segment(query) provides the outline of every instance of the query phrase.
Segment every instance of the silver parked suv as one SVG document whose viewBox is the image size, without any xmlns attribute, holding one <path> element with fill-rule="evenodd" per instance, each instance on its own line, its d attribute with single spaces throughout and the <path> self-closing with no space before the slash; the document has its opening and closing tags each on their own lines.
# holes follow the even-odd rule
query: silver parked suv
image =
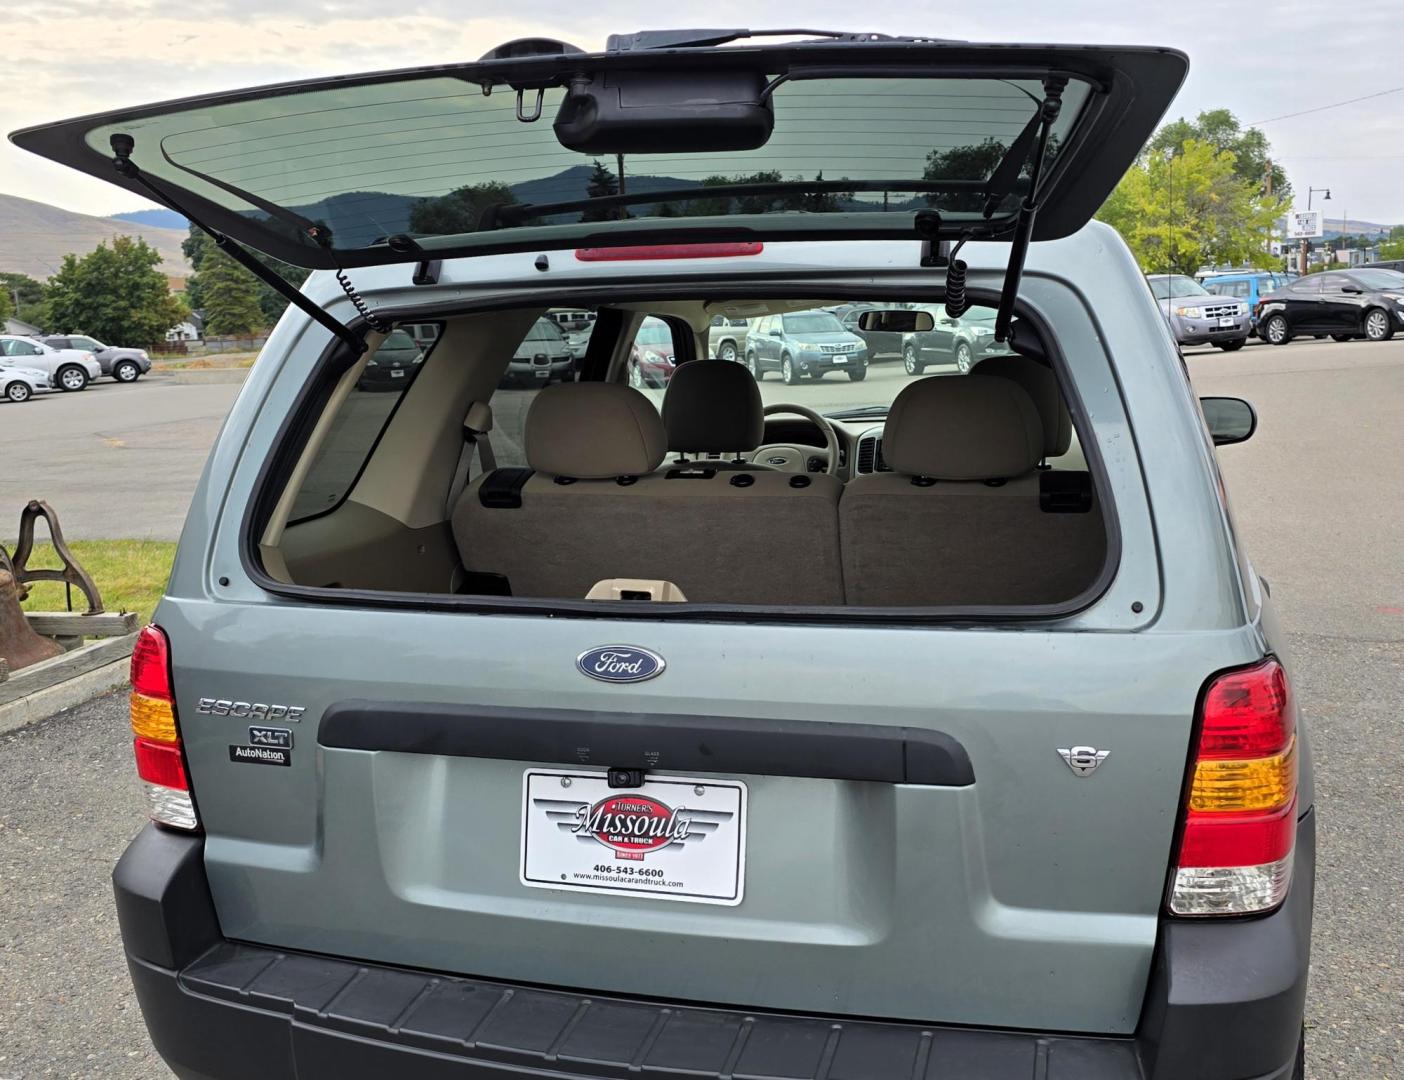
<svg viewBox="0 0 1404 1080">
<path fill-rule="evenodd" d="M 180 210 L 207 230 L 314 271 L 291 301 L 234 404 L 195 495 L 167 592 L 131 657 L 134 754 L 152 817 L 113 875 L 123 943 L 150 1038 L 181 1080 L 412 1078 L 971 1078 L 1279 1080 L 1300 1076 L 1314 869 L 1312 761 L 1270 601 L 1232 527 L 1215 448 L 1253 435 L 1254 411 L 1239 399 L 1196 400 L 1171 335 L 1124 243 L 1092 217 L 1175 96 L 1188 62 L 1172 49 L 994 45 L 849 34 L 799 43 L 705 30 L 614 37 L 600 54 L 533 38 L 469 63 L 220 94 L 23 130 L 17 144 Z M 707 356 L 715 318 L 789 322 L 862 304 L 863 331 L 928 333 L 931 307 L 990 330 L 991 349 L 916 377 L 885 363 L 858 379 L 757 381 L 744 365 Z M 576 381 L 500 385 L 539 320 L 552 310 L 588 311 L 594 324 Z M 385 394 L 351 392 L 393 328 L 434 324 L 434 349 Z M 665 322 L 676 346 L 667 386 L 628 386 L 632 342 L 647 319 Z M 628 188 L 590 191 L 591 162 L 628 158 Z M 805 131 L 814 115 L 828 116 L 821 174 Z"/>
</svg>

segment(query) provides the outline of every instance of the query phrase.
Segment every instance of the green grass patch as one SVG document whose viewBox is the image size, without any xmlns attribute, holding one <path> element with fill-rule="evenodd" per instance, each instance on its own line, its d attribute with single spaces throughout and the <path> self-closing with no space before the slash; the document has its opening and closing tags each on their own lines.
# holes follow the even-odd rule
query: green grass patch
<svg viewBox="0 0 1404 1080">
<path fill-rule="evenodd" d="M 98 586 L 107 612 L 134 611 L 145 621 L 149 620 L 167 584 L 176 546 L 174 542 L 147 540 L 69 541 L 70 551 Z M 66 586 L 61 582 L 38 582 L 30 584 L 30 595 L 21 605 L 25 610 L 62 611 L 67 609 Z M 29 561 L 29 568 L 60 568 L 61 564 L 50 543 L 37 543 Z M 72 603 L 75 610 L 86 610 L 86 600 L 80 590 L 73 588 Z M 6 543 L 6 549 L 13 555 L 13 541 Z"/>
</svg>

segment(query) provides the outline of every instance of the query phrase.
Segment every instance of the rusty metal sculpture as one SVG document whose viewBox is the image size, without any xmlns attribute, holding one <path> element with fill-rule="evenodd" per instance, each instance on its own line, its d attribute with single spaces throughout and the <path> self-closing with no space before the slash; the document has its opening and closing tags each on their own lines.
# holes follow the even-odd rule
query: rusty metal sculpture
<svg viewBox="0 0 1404 1080">
<path fill-rule="evenodd" d="M 13 558 L 0 545 L 0 653 L 12 671 L 62 653 L 64 649 L 57 641 L 33 633 L 19 605 L 29 594 L 28 584 L 37 581 L 55 581 L 78 587 L 88 602 L 88 615 L 103 612 L 103 601 L 95 583 L 73 556 L 65 541 L 55 513 L 45 502 L 33 500 L 23 509 L 18 539 Z M 61 569 L 30 569 L 27 564 L 34 547 L 34 526 L 39 517 L 45 520 L 54 550 L 63 564 Z"/>
</svg>

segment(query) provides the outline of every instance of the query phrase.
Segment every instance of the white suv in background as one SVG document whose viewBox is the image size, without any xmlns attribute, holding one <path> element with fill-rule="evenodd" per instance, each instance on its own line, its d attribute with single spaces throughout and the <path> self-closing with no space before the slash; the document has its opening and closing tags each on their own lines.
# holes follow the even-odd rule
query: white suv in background
<svg viewBox="0 0 1404 1080">
<path fill-rule="evenodd" d="M 59 350 L 29 338 L 0 334 L 0 352 L 4 358 L 0 362 L 13 361 L 10 366 L 20 366 L 45 372 L 55 387 L 67 391 L 85 390 L 89 382 L 101 376 L 101 367 L 92 353 L 78 350 Z"/>
</svg>

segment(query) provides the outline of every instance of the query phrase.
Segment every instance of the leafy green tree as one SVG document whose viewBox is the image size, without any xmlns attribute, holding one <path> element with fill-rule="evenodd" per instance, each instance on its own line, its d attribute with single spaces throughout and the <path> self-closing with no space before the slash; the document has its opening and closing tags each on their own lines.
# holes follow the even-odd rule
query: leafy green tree
<svg viewBox="0 0 1404 1080">
<path fill-rule="evenodd" d="M 204 308 L 204 284 L 200 272 L 205 257 L 209 252 L 219 253 L 219 247 L 210 236 L 192 224 L 188 236 L 182 243 L 182 249 L 194 271 L 186 286 L 186 298 L 191 308 L 200 310 Z M 246 274 L 254 285 L 263 318 L 263 325 L 271 326 L 281 316 L 288 302 L 276 289 L 255 277 L 241 266 L 235 264 L 241 274 Z M 255 251 L 250 251 L 254 256 L 295 288 L 300 288 L 308 275 L 308 271 Z"/>
<path fill-rule="evenodd" d="M 199 275 L 201 279 L 200 292 L 206 333 L 218 336 L 245 336 L 268 324 L 259 302 L 257 279 L 225 253 L 214 247 L 203 254 Z"/>
<path fill-rule="evenodd" d="M 1258 186 L 1238 176 L 1232 151 L 1218 151 L 1211 144 L 1189 139 L 1174 153 L 1151 153 L 1129 170 L 1096 216 L 1119 230 L 1145 272 L 1171 272 L 1192 275 L 1203 266 L 1217 264 L 1271 266 L 1277 261 L 1268 251 L 1268 241 L 1280 210 L 1276 197 L 1264 197 Z"/>
<path fill-rule="evenodd" d="M 1269 169 L 1271 149 L 1268 139 L 1259 129 L 1244 127 L 1228 108 L 1202 111 L 1193 121 L 1181 118 L 1162 127 L 1147 145 L 1144 156 L 1178 155 L 1186 142 L 1191 140 L 1208 144 L 1219 152 L 1231 152 L 1234 156 L 1234 172 L 1239 179 L 1252 185 L 1259 191 L 1265 190 L 1265 179 Z M 1283 167 L 1274 163 L 1271 167 L 1273 195 L 1283 202 L 1290 202 L 1292 187 Z"/>
<path fill-rule="evenodd" d="M 608 169 L 599 159 L 594 159 L 591 174 L 586 186 L 587 197 L 591 199 L 612 196 L 619 193 L 618 180 L 614 172 Z M 618 215 L 618 210 L 601 208 L 588 208 L 581 213 L 581 222 L 595 222 L 615 219 Z"/>
<path fill-rule="evenodd" d="M 66 255 L 58 273 L 51 279 L 48 292 L 49 329 L 61 332 L 82 332 L 119 346 L 148 346 L 164 339 L 165 331 L 184 318 L 185 306 L 170 293 L 166 276 L 158 270 L 162 256 L 138 237 L 116 236 L 109 247 L 105 241 L 85 257 Z"/>
<path fill-rule="evenodd" d="M 434 235 L 447 235 L 475 232 L 483 214 L 489 207 L 515 204 L 519 201 L 508 186 L 498 181 L 465 186 L 443 196 L 420 200 L 410 208 L 409 229 L 411 233 Z"/>
<path fill-rule="evenodd" d="M 1389 230 L 1388 238 L 1380 243 L 1379 250 L 1381 259 L 1404 259 L 1404 225 L 1396 225 Z"/>
<path fill-rule="evenodd" d="M 7 272 L 0 274 L 0 289 L 13 303 L 17 296 L 18 302 L 11 314 L 20 319 L 33 325 L 45 327 L 50 319 L 46 303 L 47 285 L 21 273 Z"/>
<path fill-rule="evenodd" d="M 923 173 L 924 180 L 987 180 L 1002 161 L 1009 148 L 1004 142 L 992 137 L 975 144 L 958 146 L 945 150 L 933 150 L 928 153 Z M 986 195 L 979 191 L 965 192 L 930 192 L 925 197 L 926 204 L 949 211 L 978 212 L 983 210 Z M 1058 140 L 1050 137 L 1045 154 L 1045 163 L 1053 159 L 1058 151 Z M 1035 153 L 1031 150 L 1029 157 L 1021 166 L 1020 175 L 1027 177 L 1031 172 Z M 1008 213 L 1017 203 L 1017 196 L 1010 195 L 1000 209 Z"/>
<path fill-rule="evenodd" d="M 12 300 L 9 292 L 0 288 L 0 322 L 10 317 L 15 314 Z"/>
</svg>

